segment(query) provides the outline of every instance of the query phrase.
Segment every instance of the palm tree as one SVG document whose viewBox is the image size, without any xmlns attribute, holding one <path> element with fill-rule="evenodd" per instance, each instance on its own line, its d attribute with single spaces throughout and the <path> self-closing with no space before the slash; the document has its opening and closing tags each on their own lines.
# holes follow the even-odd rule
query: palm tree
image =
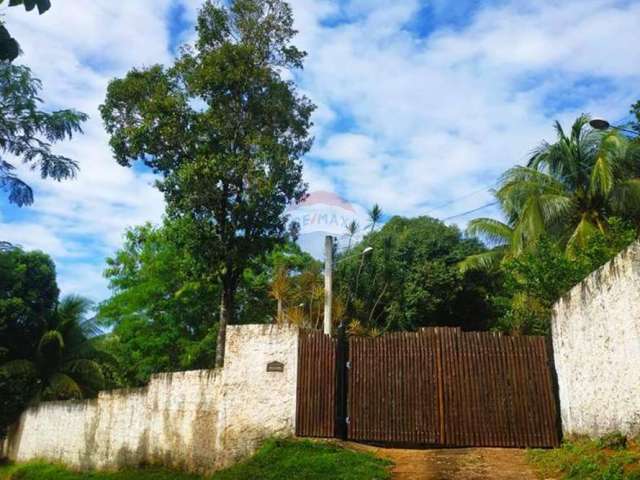
<svg viewBox="0 0 640 480">
<path fill-rule="evenodd" d="M 382 218 L 383 213 L 379 205 L 376 203 L 368 213 L 370 221 L 368 227 L 370 227 L 370 232 L 374 231 L 376 226 Z"/>
<path fill-rule="evenodd" d="M 555 124 L 557 139 L 552 145 L 544 141 L 534 152 L 526 167 L 517 166 L 505 172 L 496 195 L 507 218 L 507 224 L 513 228 L 512 241 L 516 252 L 533 243 L 543 234 L 550 234 L 565 244 L 568 252 L 584 245 L 597 232 L 606 233 L 608 229 L 608 220 L 612 215 L 637 221 L 640 217 L 640 180 L 637 176 L 640 157 L 638 146 L 617 132 L 601 133 L 588 127 L 589 117 L 582 115 L 575 121 L 568 136 L 559 123 Z"/>
<path fill-rule="evenodd" d="M 359 225 L 358 223 L 354 218 L 347 226 L 346 230 L 349 237 L 348 250 L 350 250 L 353 238 L 358 231 L 359 229 Z"/>
<path fill-rule="evenodd" d="M 107 355 L 93 347 L 92 338 L 100 333 L 93 318 L 86 318 L 92 304 L 86 299 L 78 296 L 68 296 L 62 300 L 47 326 L 30 358 L 12 360 L 0 365 L 0 369 L 10 378 L 14 375 L 27 375 L 36 379 L 37 386 L 34 400 L 60 400 L 93 397 L 104 387 L 105 380 L 99 363 L 105 360 Z"/>
</svg>

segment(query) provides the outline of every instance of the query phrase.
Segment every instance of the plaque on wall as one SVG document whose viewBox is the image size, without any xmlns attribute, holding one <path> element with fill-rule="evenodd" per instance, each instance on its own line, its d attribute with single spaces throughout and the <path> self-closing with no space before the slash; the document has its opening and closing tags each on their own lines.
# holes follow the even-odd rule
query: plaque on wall
<svg viewBox="0 0 640 480">
<path fill-rule="evenodd" d="M 276 361 L 274 361 L 267 364 L 267 368 L 266 371 L 269 372 L 283 372 L 284 370 L 284 364 L 280 362 Z"/>
</svg>

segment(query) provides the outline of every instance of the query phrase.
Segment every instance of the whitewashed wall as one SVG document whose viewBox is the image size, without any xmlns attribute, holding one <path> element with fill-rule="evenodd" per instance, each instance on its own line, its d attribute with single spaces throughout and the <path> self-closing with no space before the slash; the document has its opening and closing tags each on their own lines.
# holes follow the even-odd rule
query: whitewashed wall
<svg viewBox="0 0 640 480">
<path fill-rule="evenodd" d="M 94 400 L 67 402 L 46 402 L 26 411 L 10 434 L 5 449 L 10 459 L 17 461 L 36 459 L 58 461 L 77 468 L 115 468 L 143 464 L 158 464 L 198 472 L 207 472 L 225 466 L 253 452 L 264 438 L 274 435 L 294 435 L 298 329 L 271 325 L 229 326 L 224 368 L 219 371 L 211 370 L 171 373 L 154 375 L 146 388 L 103 392 Z M 284 363 L 284 372 L 267 372 L 267 364 L 274 361 Z"/>
<path fill-rule="evenodd" d="M 552 330 L 555 362 L 558 378 L 562 423 L 565 435 L 581 434 L 595 436 L 618 431 L 632 435 L 640 433 L 640 243 L 635 243 L 630 247 L 574 288 L 554 306 Z"/>
</svg>

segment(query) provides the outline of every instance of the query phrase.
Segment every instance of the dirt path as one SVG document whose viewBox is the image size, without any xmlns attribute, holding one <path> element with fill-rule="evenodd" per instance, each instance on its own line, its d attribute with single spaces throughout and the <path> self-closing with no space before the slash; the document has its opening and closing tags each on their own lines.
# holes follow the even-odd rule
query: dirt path
<svg viewBox="0 0 640 480">
<path fill-rule="evenodd" d="M 483 448 L 446 449 L 418 450 L 383 448 L 354 444 L 348 444 L 352 448 L 370 452 L 394 462 L 393 480 L 537 480 L 538 478 L 526 461 L 526 450 L 511 449 Z"/>
</svg>

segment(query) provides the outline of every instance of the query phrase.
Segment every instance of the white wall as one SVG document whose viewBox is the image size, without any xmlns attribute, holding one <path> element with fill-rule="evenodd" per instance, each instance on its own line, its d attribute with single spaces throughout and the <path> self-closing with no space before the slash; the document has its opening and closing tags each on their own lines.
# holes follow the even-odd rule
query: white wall
<svg viewBox="0 0 640 480">
<path fill-rule="evenodd" d="M 582 434 L 596 436 L 618 431 L 632 435 L 640 433 L 640 243 L 635 243 L 630 247 L 574 288 L 554 306 L 552 329 L 555 363 L 558 377 L 562 422 L 565 435 Z"/>
<path fill-rule="evenodd" d="M 160 464 L 191 471 L 206 472 L 228 465 L 234 461 L 253 452 L 264 438 L 274 435 L 294 435 L 298 332 L 295 328 L 270 325 L 229 326 L 224 368 L 219 371 L 210 370 L 170 373 L 154 375 L 146 388 L 103 392 L 94 400 L 66 402 L 46 402 L 26 411 L 10 434 L 5 448 L 10 458 L 15 461 L 42 459 L 61 462 L 76 468 L 116 468 L 144 463 Z M 273 361 L 283 362 L 284 372 L 266 372 L 266 365 Z"/>
</svg>

